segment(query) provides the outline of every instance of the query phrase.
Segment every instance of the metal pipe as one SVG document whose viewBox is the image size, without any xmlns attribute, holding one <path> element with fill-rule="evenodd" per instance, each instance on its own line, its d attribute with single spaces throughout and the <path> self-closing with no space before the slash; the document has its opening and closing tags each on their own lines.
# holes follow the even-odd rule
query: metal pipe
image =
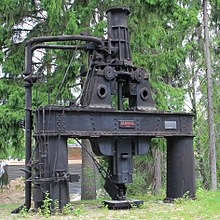
<svg viewBox="0 0 220 220">
<path fill-rule="evenodd" d="M 27 79 L 26 78 L 24 88 L 25 86 L 25 168 L 27 171 L 25 174 L 25 203 L 11 212 L 14 214 L 19 213 L 24 206 L 28 211 L 30 209 L 31 205 L 31 180 L 30 182 L 31 174 L 31 167 L 28 165 L 30 161 L 31 157 L 31 146 L 32 130 L 31 132 L 32 126 L 32 121 L 31 123 L 32 117 L 31 118 L 32 110 L 32 83 Z M 30 42 L 29 41 L 26 45 L 25 58 L 25 70 L 24 75 L 27 76 L 31 75 L 32 71 L 32 57 L 31 46 L 32 46 Z"/>
<path fill-rule="evenodd" d="M 36 45 L 31 48 L 31 51 L 33 54 L 34 50 L 39 49 L 45 48 L 46 49 L 57 49 L 72 50 L 84 50 L 85 48 L 85 46 L 69 45 L 48 45 L 42 44 L 38 44 Z"/>
<path fill-rule="evenodd" d="M 31 178 L 31 168 L 28 164 L 30 162 L 31 156 L 31 150 L 32 126 L 31 122 L 32 118 L 31 116 L 32 112 L 32 86 L 31 82 L 27 81 L 26 81 L 24 87 L 25 85 L 25 167 L 27 171 L 30 171 L 25 173 L 25 207 L 30 210 L 31 204 L 31 181 L 28 180 Z M 31 43 L 27 43 L 26 48 L 26 52 L 25 63 L 26 67 L 25 74 L 26 76 L 31 74 L 32 72 L 32 60 Z"/>
<path fill-rule="evenodd" d="M 37 37 L 32 38 L 27 42 L 30 43 L 32 45 L 35 43 L 49 42 L 62 41 L 69 41 L 78 40 L 82 41 L 93 42 L 102 45 L 103 43 L 102 39 L 101 39 L 97 37 L 90 36 L 78 35 L 69 35 L 65 36 L 60 35 L 62 36 L 53 36 Z"/>
<path fill-rule="evenodd" d="M 32 85 L 30 82 L 26 82 L 25 85 L 25 136 L 26 134 L 25 141 L 26 150 L 25 153 L 25 167 L 28 172 L 25 173 L 25 205 L 27 209 L 30 209 L 31 205 L 31 183 L 30 179 L 32 174 L 31 171 L 30 161 L 31 157 L 31 149 L 32 129 L 32 121 L 31 123 L 32 117 Z"/>
<path fill-rule="evenodd" d="M 25 50 L 25 70 L 23 74 L 26 76 L 30 75 L 32 72 L 32 52 L 31 48 L 32 46 L 31 42 L 27 42 Z"/>
<path fill-rule="evenodd" d="M 18 213 L 24 208 L 27 208 L 25 209 L 29 210 L 31 206 L 31 183 L 30 179 L 32 174 L 30 165 L 29 165 L 31 157 L 31 150 L 32 126 L 32 121 L 31 123 L 32 117 L 31 118 L 32 110 L 32 85 L 30 82 L 26 81 L 24 87 L 25 85 L 25 172 L 25 203 L 12 211 L 11 213 L 13 214 L 17 214 Z"/>
<path fill-rule="evenodd" d="M 32 38 L 27 42 L 26 47 L 25 57 L 26 63 L 25 61 L 26 66 L 25 70 L 23 74 L 26 76 L 30 75 L 32 71 L 32 53 L 35 49 L 39 48 L 43 48 L 44 47 L 40 45 L 35 47 L 32 47 L 33 44 L 38 43 L 48 42 L 63 41 L 70 41 L 77 40 L 89 42 L 93 42 L 99 44 L 101 47 L 103 44 L 103 42 L 101 38 L 91 36 L 75 35 L 69 35 L 65 36 L 54 36 L 36 37 Z M 62 49 L 76 49 L 75 46 L 67 46 L 63 45 L 62 48 L 60 46 L 62 45 L 45 45 L 44 48 Z"/>
</svg>

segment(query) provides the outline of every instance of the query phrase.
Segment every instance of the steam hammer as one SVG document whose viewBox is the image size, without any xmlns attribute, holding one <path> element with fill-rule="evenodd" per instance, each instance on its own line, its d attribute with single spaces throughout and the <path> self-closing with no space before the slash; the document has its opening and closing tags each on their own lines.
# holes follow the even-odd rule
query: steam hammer
<svg viewBox="0 0 220 220">
<path fill-rule="evenodd" d="M 33 199 L 35 203 L 35 209 L 40 207 L 47 191 L 53 201 L 58 200 L 60 209 L 69 202 L 69 181 L 77 181 L 77 176 L 68 173 L 67 138 L 86 138 L 90 140 L 95 155 L 103 155 L 109 157 L 109 171 L 110 175 L 106 177 L 105 188 L 113 200 L 105 203 L 111 208 L 129 208 L 130 204 L 126 198 L 126 183 L 132 182 L 133 162 L 133 155 L 142 155 L 148 152 L 151 139 L 155 137 L 165 137 L 167 141 L 167 199 L 174 199 L 182 196 L 187 192 L 190 197 L 195 197 L 194 161 L 193 150 L 192 115 L 185 113 L 178 113 L 159 111 L 155 109 L 154 102 L 152 98 L 149 81 L 149 74 L 142 68 L 135 67 L 132 63 L 129 36 L 127 24 L 127 18 L 130 10 L 126 7 L 113 7 L 107 10 L 108 36 L 105 40 L 100 38 L 82 35 L 40 37 L 29 39 L 26 48 L 26 68 L 25 72 L 26 104 L 25 130 L 26 134 L 26 168 L 25 199 L 25 206 L 29 209 L 31 205 L 31 182 L 33 186 Z M 88 51 L 89 55 L 89 69 L 85 77 L 80 104 L 67 106 L 48 105 L 40 107 L 32 111 L 32 86 L 36 81 L 36 77 L 32 71 L 32 53 L 36 48 L 63 49 L 73 50 L 78 49 Z M 59 41 L 76 41 L 74 40 L 87 41 L 84 46 L 47 45 L 41 43 Z M 32 134 L 32 114 L 35 114 L 35 122 L 34 135 L 36 142 L 35 154 L 31 156 Z M 137 205 L 143 202 L 134 200 Z"/>
</svg>

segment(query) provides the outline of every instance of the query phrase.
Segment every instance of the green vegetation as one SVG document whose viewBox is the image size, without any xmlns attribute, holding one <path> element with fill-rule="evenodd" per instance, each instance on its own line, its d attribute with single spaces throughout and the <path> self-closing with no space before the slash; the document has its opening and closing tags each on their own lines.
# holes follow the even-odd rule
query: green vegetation
<svg viewBox="0 0 220 220">
<path fill-rule="evenodd" d="M 38 210 L 38 214 L 42 214 L 46 217 L 49 217 L 51 212 L 50 209 L 52 201 L 53 200 L 49 198 L 49 194 L 47 191 L 45 194 L 45 197 L 43 201 L 42 209 L 40 209 Z"/>
<path fill-rule="evenodd" d="M 137 198 L 144 200 L 144 205 L 138 208 L 133 208 L 129 210 L 109 210 L 105 207 L 101 205 L 101 199 L 97 200 L 86 201 L 82 201 L 74 202 L 70 204 L 65 208 L 65 212 L 53 214 L 50 216 L 42 214 L 31 213 L 33 212 L 19 214 L 15 216 L 11 215 L 10 211 L 17 206 L 16 204 L 0 205 L 0 219 L 68 219 L 115 219 L 159 219 L 179 219 L 183 220 L 200 219 L 207 219 L 214 220 L 220 219 L 220 211 L 219 207 L 220 201 L 220 191 L 213 192 L 211 191 L 206 191 L 199 188 L 197 191 L 197 200 L 185 199 L 179 199 L 171 203 L 164 203 L 162 202 L 164 195 L 159 196 L 155 196 L 150 194 Z"/>
</svg>

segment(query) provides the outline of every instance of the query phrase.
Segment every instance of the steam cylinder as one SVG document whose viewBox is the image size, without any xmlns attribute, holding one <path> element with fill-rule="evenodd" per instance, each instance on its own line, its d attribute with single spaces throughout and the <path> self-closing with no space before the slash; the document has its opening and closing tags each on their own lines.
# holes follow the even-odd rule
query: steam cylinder
<svg viewBox="0 0 220 220">
<path fill-rule="evenodd" d="M 122 61 L 126 60 L 131 61 L 131 57 L 130 44 L 129 35 L 127 25 L 127 16 L 128 16 L 130 12 L 128 7 L 111 7 L 106 11 L 108 24 L 108 50 L 109 52 L 115 60 Z"/>
</svg>

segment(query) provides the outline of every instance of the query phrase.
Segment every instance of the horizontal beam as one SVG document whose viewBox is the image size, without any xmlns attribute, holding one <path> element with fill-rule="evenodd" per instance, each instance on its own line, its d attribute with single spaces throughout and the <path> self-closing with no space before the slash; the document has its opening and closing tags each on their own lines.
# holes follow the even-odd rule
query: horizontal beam
<svg viewBox="0 0 220 220">
<path fill-rule="evenodd" d="M 144 136 L 153 137 L 188 136 L 193 136 L 192 127 L 192 114 L 184 113 L 163 112 L 154 110 L 148 112 L 116 111 L 109 109 L 91 109 L 67 107 L 57 107 L 53 106 L 49 107 L 39 107 L 35 112 L 36 116 L 36 122 L 35 135 L 38 136 L 44 135 L 51 136 L 61 135 L 62 136 L 87 138 L 92 137 L 126 137 L 130 136 L 137 137 L 142 137 Z"/>
</svg>

